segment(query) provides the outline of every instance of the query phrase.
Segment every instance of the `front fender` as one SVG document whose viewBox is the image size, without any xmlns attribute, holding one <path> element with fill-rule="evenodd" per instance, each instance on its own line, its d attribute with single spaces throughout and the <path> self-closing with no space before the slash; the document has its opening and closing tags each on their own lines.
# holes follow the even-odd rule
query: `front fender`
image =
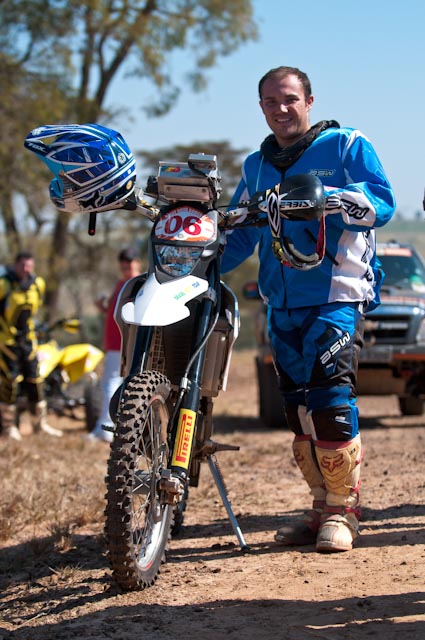
<svg viewBox="0 0 425 640">
<path fill-rule="evenodd" d="M 209 285 L 206 280 L 190 275 L 163 283 L 159 283 L 154 273 L 152 273 L 137 293 L 134 301 L 125 302 L 121 309 L 121 318 L 124 323 L 142 326 L 165 326 L 173 324 L 189 316 L 190 312 L 186 304 L 206 291 Z"/>
</svg>

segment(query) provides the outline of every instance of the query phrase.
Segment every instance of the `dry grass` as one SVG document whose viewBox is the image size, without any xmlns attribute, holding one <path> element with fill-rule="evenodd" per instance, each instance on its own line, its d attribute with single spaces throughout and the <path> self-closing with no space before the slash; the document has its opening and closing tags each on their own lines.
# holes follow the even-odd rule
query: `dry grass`
<svg viewBox="0 0 425 640">
<path fill-rule="evenodd" d="M 71 544 L 73 530 L 95 523 L 102 523 L 104 503 L 104 480 L 108 447 L 102 443 L 94 444 L 84 441 L 82 431 L 73 431 L 60 439 L 50 437 L 44 434 L 26 436 L 20 444 L 0 438 L 0 474 L 2 481 L 2 488 L 0 496 L 0 544 L 10 538 L 23 539 L 34 537 L 46 536 L 58 547 L 65 548 Z"/>
</svg>

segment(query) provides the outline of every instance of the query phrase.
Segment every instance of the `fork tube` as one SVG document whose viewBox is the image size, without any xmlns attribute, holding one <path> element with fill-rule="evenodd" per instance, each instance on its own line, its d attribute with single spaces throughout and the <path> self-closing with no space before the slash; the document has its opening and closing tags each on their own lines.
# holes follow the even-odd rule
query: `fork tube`
<svg viewBox="0 0 425 640">
<path fill-rule="evenodd" d="M 129 372 L 129 377 L 137 374 L 141 372 L 145 366 L 147 355 L 149 352 L 149 347 L 152 337 L 153 331 L 153 327 L 147 327 L 141 326 L 137 328 L 137 333 L 133 353 L 132 360 Z"/>
<path fill-rule="evenodd" d="M 187 403 L 190 408 L 197 409 L 199 402 L 199 396 L 202 383 L 202 376 L 203 368 L 206 352 L 206 344 L 205 344 L 194 361 L 188 374 L 191 385 L 187 397 Z M 195 344 L 199 345 L 204 338 L 210 328 L 210 324 L 213 312 L 213 302 L 209 299 L 204 299 L 200 314 Z M 194 394 L 193 400 L 191 397 L 191 393 L 193 389 Z M 196 390 L 192 388 L 196 386 Z"/>
<path fill-rule="evenodd" d="M 188 387 L 178 414 L 178 420 L 173 425 L 171 440 L 173 444 L 171 467 L 172 472 L 185 480 L 187 480 L 192 450 L 192 444 L 195 432 L 201 391 L 203 367 L 206 353 L 206 343 L 195 359 L 188 373 Z M 200 344 L 209 329 L 213 308 L 213 300 L 205 298 L 202 303 L 202 307 L 199 313 L 199 319 L 194 345 Z"/>
</svg>

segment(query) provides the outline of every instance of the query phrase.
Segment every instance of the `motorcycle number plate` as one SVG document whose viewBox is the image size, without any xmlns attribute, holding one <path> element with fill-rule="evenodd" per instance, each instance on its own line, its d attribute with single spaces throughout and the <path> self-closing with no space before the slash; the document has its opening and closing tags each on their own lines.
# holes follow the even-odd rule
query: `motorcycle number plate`
<svg viewBox="0 0 425 640">
<path fill-rule="evenodd" d="M 163 240 L 195 243 L 198 242 L 209 242 L 215 240 L 217 231 L 215 220 L 207 213 L 190 206 L 184 205 L 172 209 L 165 213 L 158 222 L 155 228 L 155 238 Z"/>
</svg>

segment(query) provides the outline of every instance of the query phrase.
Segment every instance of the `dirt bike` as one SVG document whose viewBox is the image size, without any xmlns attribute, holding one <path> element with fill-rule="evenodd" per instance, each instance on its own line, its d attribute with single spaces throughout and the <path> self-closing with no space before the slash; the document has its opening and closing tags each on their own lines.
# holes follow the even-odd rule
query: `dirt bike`
<svg viewBox="0 0 425 640">
<path fill-rule="evenodd" d="M 220 258 L 224 248 L 224 230 L 239 219 L 244 225 L 267 224 L 262 214 L 265 209 L 274 218 L 285 210 L 284 202 L 278 203 L 276 189 L 232 210 L 221 211 L 215 204 L 221 190 L 215 155 L 191 154 L 187 163 L 160 163 L 157 181 L 150 179 L 145 193 L 138 193 L 137 210 L 154 222 L 150 237 L 150 261 L 148 273 L 129 281 L 122 290 L 114 313 L 122 335 L 122 374 L 125 382 L 112 399 L 110 412 L 116 426 L 107 471 L 106 533 L 109 558 L 115 580 L 126 590 L 149 587 L 155 581 L 164 560 L 170 536 L 181 528 L 190 487 L 199 485 L 201 462 L 207 462 L 242 551 L 248 548 L 227 496 L 227 490 L 216 457 L 217 451 L 238 450 L 238 446 L 219 444 L 213 440 L 213 398 L 226 389 L 232 349 L 239 332 L 239 312 L 236 296 L 220 279 Z M 286 193 L 289 210 L 296 205 Z M 157 200 L 152 201 L 153 189 L 157 185 Z M 311 202 L 305 195 L 302 203 Z"/>
<path fill-rule="evenodd" d="M 309 269 L 319 265 L 324 256 L 324 192 L 320 180 L 313 175 L 295 176 L 235 207 L 216 206 L 222 188 L 215 155 L 190 154 L 187 162 L 159 162 L 158 175 L 149 179 L 145 190 L 134 191 L 135 169 L 129 148 L 119 133 L 93 125 L 37 128 L 28 137 L 25 145 L 44 160 L 56 176 L 50 185 L 51 201 L 64 210 L 89 213 L 88 234 L 94 236 L 97 212 L 123 207 L 138 212 L 153 223 L 149 239 L 149 267 L 146 273 L 127 282 L 121 290 L 114 314 L 121 333 L 121 374 L 123 382 L 110 401 L 110 414 L 114 424 L 106 480 L 105 530 L 109 560 L 114 578 L 123 590 L 143 589 L 154 583 L 164 562 L 170 536 L 182 527 L 190 487 L 198 486 L 202 463 L 207 463 L 216 484 L 241 550 L 249 548 L 231 506 L 216 454 L 226 450 L 237 451 L 239 446 L 218 443 L 213 438 L 213 400 L 226 388 L 232 350 L 239 331 L 240 318 L 236 296 L 220 279 L 220 264 L 226 241 L 226 230 L 234 224 L 270 227 L 273 251 L 277 258 L 296 268 Z M 295 248 L 283 230 L 284 219 L 290 217 L 296 220 L 317 219 L 321 231 L 314 254 L 305 255 Z M 85 143 L 79 156 L 73 156 L 83 136 Z M 105 157 L 109 163 L 101 174 Z"/>
<path fill-rule="evenodd" d="M 37 330 L 38 341 L 37 356 L 40 374 L 43 380 L 45 397 L 47 402 L 48 410 L 60 416 L 66 415 L 74 419 L 78 419 L 74 409 L 80 406 L 84 406 L 85 416 L 85 426 L 90 432 L 94 427 L 100 411 L 98 376 L 96 370 L 104 356 L 103 352 L 95 346 L 88 343 L 78 343 L 61 347 L 53 337 L 55 331 L 62 330 L 68 333 L 76 334 L 80 327 L 79 319 L 60 319 L 50 325 L 38 325 Z M 20 389 L 18 407 L 20 412 L 26 409 L 25 396 L 25 389 Z"/>
</svg>

